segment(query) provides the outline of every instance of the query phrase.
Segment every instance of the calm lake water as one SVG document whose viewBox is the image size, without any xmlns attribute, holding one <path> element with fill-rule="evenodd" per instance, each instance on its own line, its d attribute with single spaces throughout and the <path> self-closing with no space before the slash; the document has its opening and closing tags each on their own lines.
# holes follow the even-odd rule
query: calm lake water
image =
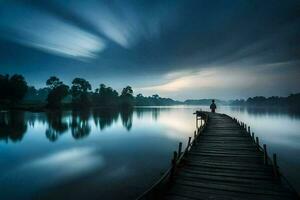
<svg viewBox="0 0 300 200">
<path fill-rule="evenodd" d="M 177 107 L 159 107 L 137 108 L 129 111 L 99 110 L 80 112 L 65 111 L 60 113 L 36 113 L 16 111 L 10 112 L 0 112 L 0 199 L 81 199 L 85 198 L 92 199 L 133 199 L 147 189 L 154 181 L 158 179 L 169 166 L 172 153 L 178 147 L 178 142 L 183 141 L 185 146 L 189 136 L 192 136 L 195 128 L 195 117 L 192 113 L 197 109 L 208 110 L 208 107 L 195 107 L 179 106 Z M 296 189 L 300 192 L 300 115 L 281 109 L 219 107 L 218 112 L 225 113 L 247 123 L 263 143 L 267 143 L 270 153 L 277 152 L 280 168 Z"/>
</svg>

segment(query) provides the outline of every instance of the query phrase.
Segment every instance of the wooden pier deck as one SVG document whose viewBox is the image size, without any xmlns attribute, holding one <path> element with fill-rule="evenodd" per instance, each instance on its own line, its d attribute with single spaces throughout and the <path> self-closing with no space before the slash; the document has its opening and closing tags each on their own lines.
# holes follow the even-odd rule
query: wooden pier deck
<svg viewBox="0 0 300 200">
<path fill-rule="evenodd" d="M 151 188 L 138 199 L 156 199 L 179 200 L 206 199 L 228 199 L 232 200 L 241 199 L 254 200 L 261 199 L 276 200 L 299 199 L 295 191 L 282 179 L 277 166 L 276 155 L 273 160 L 268 157 L 266 146 L 260 147 L 258 138 L 254 139 L 254 135 L 250 135 L 250 129 L 244 124 L 224 114 L 206 113 L 198 113 L 206 121 L 205 125 L 200 127 L 195 135 L 194 140 L 189 139 L 189 143 L 186 149 L 182 152 L 182 146 L 180 143 L 178 152 L 174 152 L 173 164 L 169 171 Z"/>
</svg>

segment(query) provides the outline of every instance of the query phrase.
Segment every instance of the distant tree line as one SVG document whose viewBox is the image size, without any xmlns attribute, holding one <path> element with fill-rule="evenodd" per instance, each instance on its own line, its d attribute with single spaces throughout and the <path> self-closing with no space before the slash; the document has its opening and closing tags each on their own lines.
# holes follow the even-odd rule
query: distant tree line
<svg viewBox="0 0 300 200">
<path fill-rule="evenodd" d="M 285 97 L 271 96 L 273 97 L 265 97 L 261 96 L 251 97 L 246 100 L 242 99 L 230 101 L 229 103 L 230 105 L 247 106 L 287 106 L 291 107 L 300 108 L 300 93 L 295 93 L 297 94 L 290 94 L 289 96 Z"/>
<path fill-rule="evenodd" d="M 151 96 L 145 97 L 141 94 L 138 94 L 135 99 L 135 105 L 138 106 L 162 106 L 177 105 L 182 104 L 182 102 L 176 101 L 170 98 L 163 98 L 156 94 Z"/>
<path fill-rule="evenodd" d="M 183 103 L 186 105 L 203 105 L 207 106 L 211 104 L 213 99 L 197 99 L 199 100 L 195 99 L 197 100 L 193 99 L 188 99 L 190 100 L 185 100 Z M 216 104 L 221 105 L 227 105 L 228 103 L 228 102 L 217 99 L 214 99 Z"/>
<path fill-rule="evenodd" d="M 32 86 L 28 86 L 23 76 L 17 74 L 10 77 L 9 75 L 0 75 L 0 103 L 6 107 L 20 108 L 20 105 L 25 105 L 35 107 L 40 104 L 40 108 L 56 109 L 67 108 L 78 108 L 99 107 L 112 107 L 129 108 L 136 105 L 139 106 L 149 106 L 172 105 L 181 103 L 168 98 L 162 98 L 157 95 L 146 97 L 139 93 L 135 98 L 133 95 L 133 90 L 131 86 L 127 86 L 123 88 L 120 94 L 112 88 L 104 84 L 100 84 L 99 87 L 92 91 L 92 87 L 88 80 L 81 78 L 74 78 L 71 87 L 67 85 L 56 76 L 51 76 L 46 82 L 46 88 L 37 89 Z"/>
<path fill-rule="evenodd" d="M 250 97 L 247 99 L 240 99 L 225 101 L 217 99 L 215 99 L 216 104 L 218 105 L 222 105 L 243 106 L 267 106 L 288 107 L 293 107 L 299 109 L 300 107 L 300 93 L 295 93 L 297 94 L 292 94 L 286 97 L 280 97 L 276 96 L 268 97 L 260 96 Z M 196 100 L 190 99 L 192 100 L 185 100 L 182 104 L 189 105 L 203 105 L 207 106 L 211 104 L 212 100 L 213 99 L 194 99 Z"/>
<path fill-rule="evenodd" d="M 30 103 L 35 107 L 39 104 L 41 108 L 55 109 L 66 108 L 77 108 L 100 107 L 112 107 L 129 108 L 133 106 L 165 106 L 182 104 L 187 105 L 211 105 L 211 99 L 187 100 L 183 102 L 178 101 L 168 98 L 163 98 L 156 94 L 151 96 L 146 97 L 139 93 L 135 98 L 133 95 L 133 90 L 131 86 L 127 86 L 123 88 L 120 94 L 112 88 L 101 83 L 93 92 L 92 87 L 88 80 L 81 78 L 74 78 L 71 86 L 66 85 L 57 76 L 51 76 L 46 82 L 46 88 L 36 89 L 32 86 L 28 86 L 25 78 L 21 75 L 16 74 L 11 76 L 0 74 L 0 108 L 10 108 L 8 107 L 19 108 L 26 103 L 25 110 Z M 248 98 L 247 100 L 241 99 L 226 101 L 216 99 L 216 104 L 221 105 L 256 106 L 291 106 L 296 108 L 300 108 L 300 93 L 292 94 L 287 97 L 280 97 L 276 96 L 268 97 L 259 96 Z"/>
</svg>

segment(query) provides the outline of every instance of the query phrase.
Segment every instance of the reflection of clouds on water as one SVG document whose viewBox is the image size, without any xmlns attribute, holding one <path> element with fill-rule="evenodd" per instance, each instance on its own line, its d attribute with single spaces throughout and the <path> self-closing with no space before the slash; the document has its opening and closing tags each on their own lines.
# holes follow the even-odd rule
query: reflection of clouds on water
<svg viewBox="0 0 300 200">
<path fill-rule="evenodd" d="M 135 121 L 134 129 L 145 129 L 145 127 L 151 127 L 152 130 L 157 130 L 161 134 L 166 137 L 173 140 L 177 140 L 185 142 L 188 138 L 188 137 L 193 135 L 193 132 L 195 128 L 195 122 L 194 117 L 192 114 L 196 108 L 188 108 L 187 107 L 188 111 L 180 107 L 179 109 L 175 109 L 171 107 L 140 107 L 135 109 L 136 113 L 134 117 L 133 121 Z"/>
<path fill-rule="evenodd" d="M 43 155 L 43 157 L 35 159 L 23 165 L 19 168 L 13 172 L 19 174 L 21 173 L 25 181 L 32 177 L 27 177 L 33 175 L 35 180 L 33 181 L 38 185 L 42 185 L 46 183 L 51 183 L 64 180 L 64 179 L 72 177 L 80 176 L 91 171 L 95 169 L 100 170 L 100 168 L 104 167 L 104 158 L 96 153 L 96 148 L 90 147 L 79 147 L 75 148 L 71 148 L 66 150 L 59 151 L 49 155 Z M 43 179 L 43 174 L 48 174 L 47 179 Z M 34 172 L 34 175 L 31 173 Z"/>
<path fill-rule="evenodd" d="M 0 182 L 2 187 L 0 190 L 1 194 L 5 196 L 7 195 L 11 197 L 18 196 L 18 194 L 10 194 L 11 190 L 16 190 L 13 188 L 23 188 L 17 191 L 22 191 L 21 194 L 27 193 L 31 193 L 33 188 L 37 189 L 41 188 L 50 184 L 60 183 L 65 180 L 67 180 L 90 173 L 94 170 L 100 170 L 105 166 L 104 157 L 99 154 L 99 147 L 74 147 L 69 149 L 58 151 L 48 155 L 43 155 L 39 158 L 34 159 L 13 169 L 11 169 L 0 175 Z"/>
<path fill-rule="evenodd" d="M 89 147 L 81 147 L 79 148 L 72 148 L 67 150 L 63 150 L 35 160 L 25 165 L 24 168 L 29 168 L 37 170 L 37 169 L 42 170 L 50 171 L 52 170 L 59 169 L 59 174 L 63 173 L 65 175 L 72 174 L 86 170 L 93 169 L 91 168 L 102 166 L 104 163 L 103 158 L 96 154 L 95 148 Z"/>
<path fill-rule="evenodd" d="M 124 166 L 126 165 L 114 168 L 114 170 L 108 171 L 105 175 L 106 177 L 111 178 L 119 178 L 124 176 L 128 176 L 130 174 L 127 172 L 131 171 L 128 169 L 128 166 Z"/>
</svg>

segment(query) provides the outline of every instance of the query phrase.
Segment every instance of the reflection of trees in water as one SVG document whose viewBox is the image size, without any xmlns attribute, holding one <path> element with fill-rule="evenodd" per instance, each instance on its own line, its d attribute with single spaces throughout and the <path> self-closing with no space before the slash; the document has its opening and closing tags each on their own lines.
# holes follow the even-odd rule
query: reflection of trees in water
<svg viewBox="0 0 300 200">
<path fill-rule="evenodd" d="M 132 123 L 133 109 L 131 108 L 125 108 L 127 109 L 122 109 L 120 112 L 122 123 L 125 128 L 129 131 L 132 127 Z"/>
<path fill-rule="evenodd" d="M 160 114 L 160 108 L 153 108 L 152 111 L 152 120 L 153 118 L 156 122 L 157 121 Z"/>
<path fill-rule="evenodd" d="M 93 112 L 93 117 L 95 124 L 98 128 L 99 125 L 101 131 L 107 127 L 111 126 L 113 123 L 113 122 L 117 121 L 119 112 L 118 111 L 117 109 L 112 109 L 114 108 L 108 109 L 102 108 L 104 109 L 94 109 Z"/>
<path fill-rule="evenodd" d="M 0 140 L 4 140 L 6 141 L 11 140 L 15 142 L 22 140 L 22 139 L 28 128 L 28 126 L 32 126 L 34 129 L 35 123 L 41 123 L 46 126 L 45 135 L 49 141 L 54 142 L 58 140 L 60 136 L 70 129 L 74 139 L 79 139 L 87 137 L 91 131 L 91 126 L 89 120 L 91 113 L 96 126 L 103 130 L 108 127 L 111 126 L 120 119 L 124 128 L 129 131 L 130 131 L 133 125 L 133 109 L 109 109 L 96 109 L 91 111 L 87 110 L 73 111 L 70 117 L 70 112 L 65 112 L 61 111 L 40 113 L 34 113 L 18 111 L 2 112 L 0 114 Z M 143 113 L 149 113 L 156 121 L 159 116 L 160 108 L 142 108 L 134 111 L 142 118 Z"/>
<path fill-rule="evenodd" d="M 157 121 L 159 117 L 161 109 L 170 109 L 168 108 L 151 107 L 147 107 L 149 108 L 143 107 L 139 107 L 141 108 L 135 108 L 135 112 L 137 113 L 137 117 L 140 119 L 143 118 L 144 114 L 146 113 L 150 113 L 153 120 Z"/>
<path fill-rule="evenodd" d="M 252 115 L 257 115 L 255 116 L 264 115 L 288 115 L 289 117 L 296 118 L 300 118 L 300 111 L 288 107 L 272 106 L 230 106 L 230 108 L 232 111 L 241 112 L 246 112 Z"/>
<path fill-rule="evenodd" d="M 137 116 L 138 119 L 142 119 L 144 115 L 145 111 L 144 112 L 144 108 L 141 108 L 137 107 L 136 109 L 135 107 L 135 112 Z"/>
<path fill-rule="evenodd" d="M 88 110 L 83 110 L 79 111 L 72 111 L 72 115 L 71 130 L 72 135 L 74 139 L 81 139 L 88 136 L 90 134 L 91 130 L 91 128 L 89 124 L 90 111 Z"/>
<path fill-rule="evenodd" d="M 27 129 L 27 125 L 25 121 L 24 112 L 20 111 L 11 111 L 9 112 L 4 112 L 0 113 L 0 140 L 3 140 L 8 141 L 8 139 L 9 139 L 14 142 L 21 141 Z"/>
<path fill-rule="evenodd" d="M 53 142 L 57 140 L 61 134 L 62 134 L 68 130 L 68 124 L 63 120 L 63 116 L 62 112 L 58 111 L 59 112 L 47 112 L 46 115 L 48 124 L 48 128 L 47 128 L 45 133 L 47 138 L 51 141 Z"/>
</svg>

